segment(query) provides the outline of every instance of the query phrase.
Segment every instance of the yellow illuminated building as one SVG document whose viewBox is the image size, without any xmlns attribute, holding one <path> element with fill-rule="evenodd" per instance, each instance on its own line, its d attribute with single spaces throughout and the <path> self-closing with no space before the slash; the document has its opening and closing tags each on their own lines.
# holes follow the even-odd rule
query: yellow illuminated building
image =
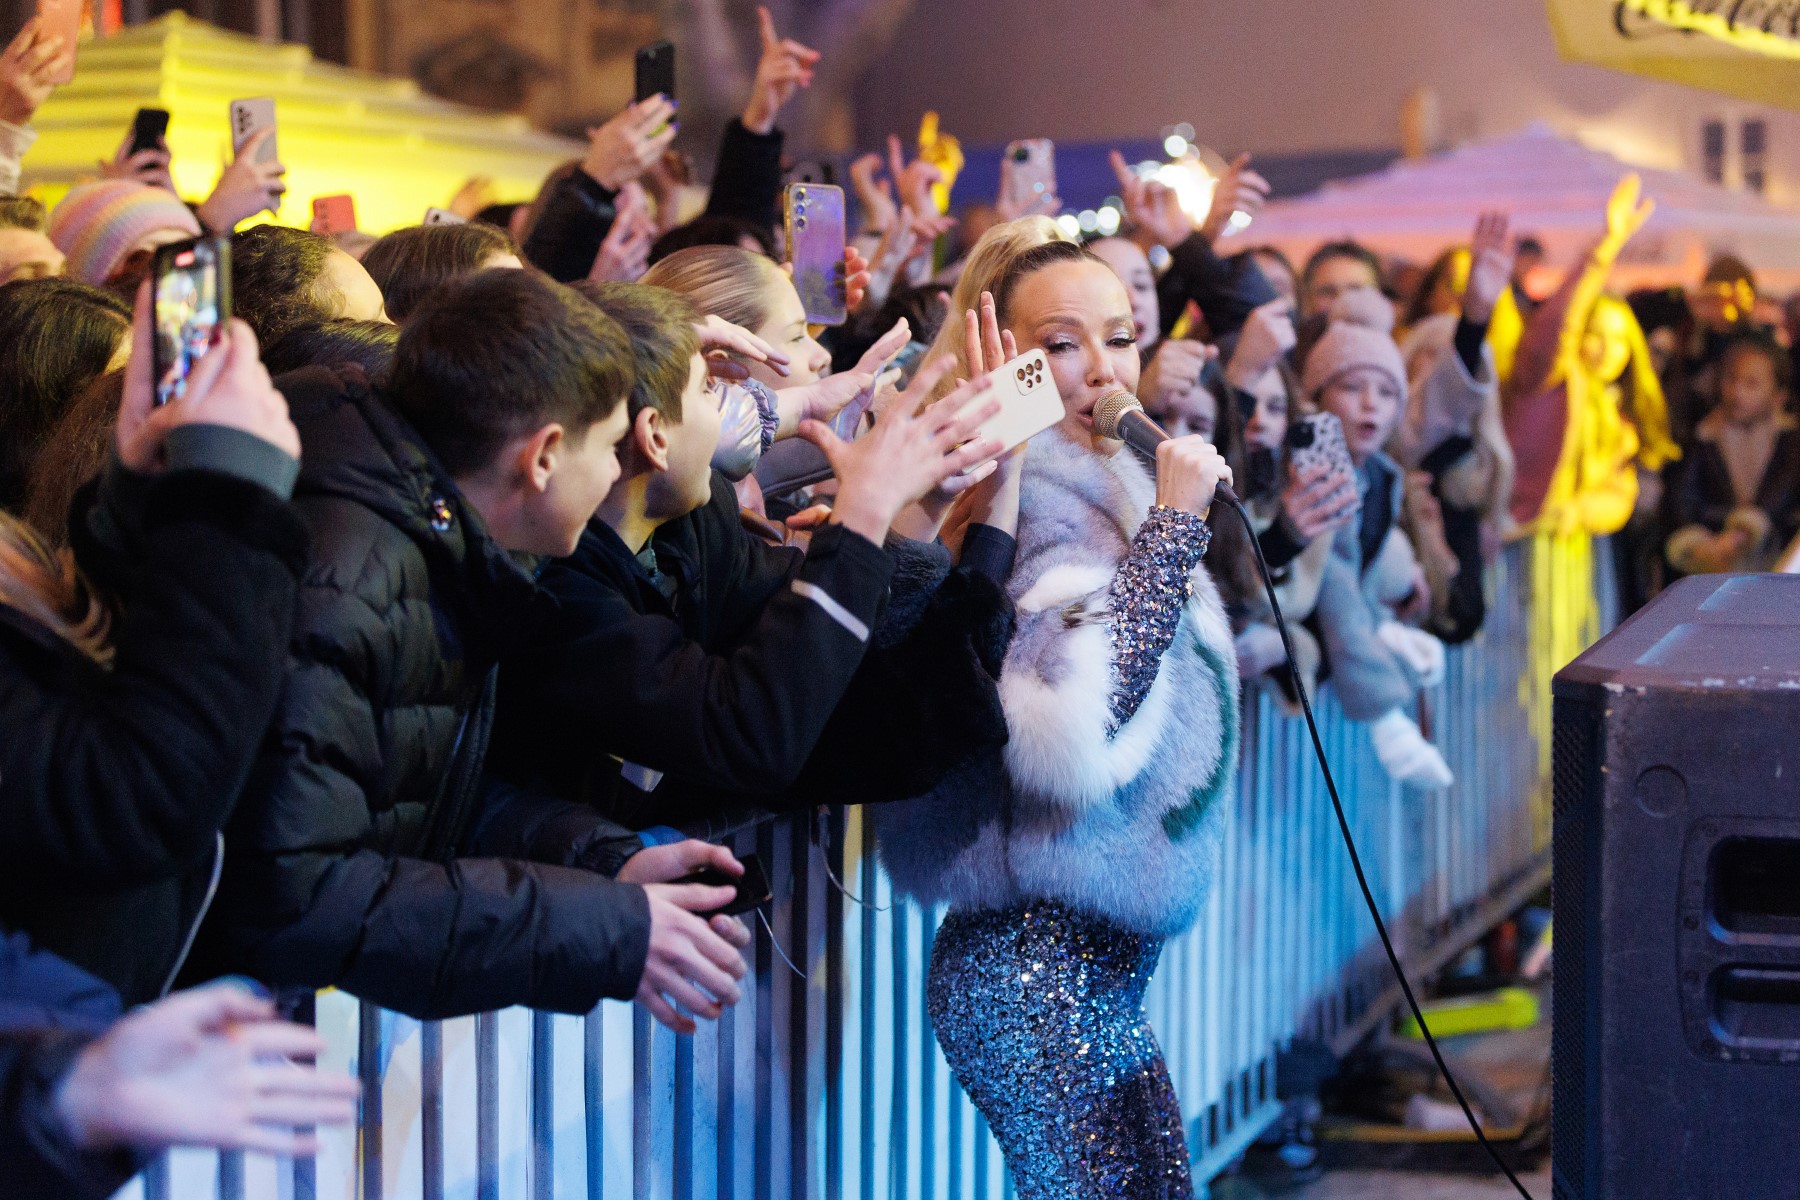
<svg viewBox="0 0 1800 1200">
<path fill-rule="evenodd" d="M 236 99 L 271 95 L 276 101 L 279 155 L 287 168 L 288 193 L 277 220 L 304 228 L 314 196 L 349 192 L 355 199 L 360 228 L 376 233 L 418 223 L 429 206 L 442 206 L 470 176 L 490 176 L 501 199 L 529 199 L 554 165 L 582 154 L 582 145 L 535 130 L 522 117 L 488 115 L 424 95 L 413 81 L 355 71 L 316 61 L 304 46 L 267 44 L 172 12 L 149 23 L 81 44 L 75 81 L 57 92 L 32 121 L 41 138 L 24 160 L 24 187 L 52 205 L 72 184 L 95 175 L 97 161 L 113 157 L 140 107 L 164 108 L 171 113 L 168 137 L 177 189 L 188 199 L 204 199 L 231 152 L 227 106 Z"/>
</svg>

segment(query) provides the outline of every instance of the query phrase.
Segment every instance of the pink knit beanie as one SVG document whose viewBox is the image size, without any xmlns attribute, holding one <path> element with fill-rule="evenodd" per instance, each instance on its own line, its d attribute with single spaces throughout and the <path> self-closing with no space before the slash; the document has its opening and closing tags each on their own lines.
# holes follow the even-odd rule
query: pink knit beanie
<svg viewBox="0 0 1800 1200">
<path fill-rule="evenodd" d="M 101 286 L 142 238 L 161 230 L 176 230 L 191 238 L 203 233 L 196 217 L 178 197 L 167 190 L 133 180 L 104 180 L 75 186 L 50 213 L 47 233 L 53 243 L 67 256 L 66 275 L 83 283 Z"/>
<path fill-rule="evenodd" d="M 1390 376 L 1404 401 L 1408 385 L 1405 364 L 1392 335 L 1395 317 L 1393 305 L 1376 290 L 1358 287 L 1340 296 L 1330 310 L 1328 328 L 1308 354 L 1303 371 L 1303 391 L 1307 398 L 1316 402 L 1321 392 L 1338 377 L 1357 368 L 1372 367 Z"/>
</svg>

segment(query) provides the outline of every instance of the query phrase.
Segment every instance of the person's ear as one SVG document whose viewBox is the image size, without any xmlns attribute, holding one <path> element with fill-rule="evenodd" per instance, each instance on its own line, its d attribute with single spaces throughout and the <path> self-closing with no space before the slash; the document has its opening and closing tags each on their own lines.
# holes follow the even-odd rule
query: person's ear
<svg viewBox="0 0 1800 1200">
<path fill-rule="evenodd" d="M 561 424 L 549 423 L 530 435 L 521 443 L 516 461 L 519 476 L 529 491 L 540 494 L 548 490 L 552 478 L 566 450 L 566 434 Z"/>
<path fill-rule="evenodd" d="M 632 424 L 630 441 L 638 457 L 655 471 L 665 471 L 669 464 L 669 449 L 668 428 L 660 412 L 649 406 L 639 411 Z"/>
</svg>

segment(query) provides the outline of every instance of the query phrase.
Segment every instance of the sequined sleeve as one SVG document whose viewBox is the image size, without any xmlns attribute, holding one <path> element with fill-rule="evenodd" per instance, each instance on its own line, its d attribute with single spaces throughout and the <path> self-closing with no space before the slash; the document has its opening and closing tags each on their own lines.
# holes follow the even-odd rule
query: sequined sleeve
<svg viewBox="0 0 1800 1200">
<path fill-rule="evenodd" d="M 1110 587 L 1109 616 L 1112 638 L 1113 691 L 1110 700 L 1112 720 L 1109 737 L 1133 717 L 1155 680 L 1162 655 L 1173 640 L 1183 606 L 1189 595 L 1189 577 L 1210 546 L 1211 530 L 1198 516 L 1173 508 L 1155 506 L 1141 526 Z"/>
</svg>

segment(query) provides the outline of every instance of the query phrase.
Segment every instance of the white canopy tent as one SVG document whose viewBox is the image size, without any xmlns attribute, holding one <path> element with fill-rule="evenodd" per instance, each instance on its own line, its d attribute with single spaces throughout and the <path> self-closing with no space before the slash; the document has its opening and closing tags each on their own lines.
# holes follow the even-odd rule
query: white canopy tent
<svg viewBox="0 0 1800 1200">
<path fill-rule="evenodd" d="M 1479 213 L 1493 209 L 1511 214 L 1515 233 L 1536 235 L 1546 246 L 1549 264 L 1559 272 L 1575 263 L 1603 229 L 1605 202 L 1622 175 L 1635 170 L 1658 207 L 1652 219 L 1630 244 L 1613 280 L 1618 288 L 1698 283 L 1710 258 L 1723 253 L 1736 254 L 1753 267 L 1763 290 L 1800 288 L 1800 214 L 1773 205 L 1762 197 L 1713 185 L 1678 171 L 1639 168 L 1534 123 L 1515 134 L 1469 145 L 1420 160 L 1402 161 L 1373 174 L 1327 184 L 1309 195 L 1273 202 L 1228 248 L 1273 244 L 1300 264 L 1322 242 L 1351 237 L 1381 254 L 1423 264 L 1451 245 L 1467 242 Z"/>
</svg>

